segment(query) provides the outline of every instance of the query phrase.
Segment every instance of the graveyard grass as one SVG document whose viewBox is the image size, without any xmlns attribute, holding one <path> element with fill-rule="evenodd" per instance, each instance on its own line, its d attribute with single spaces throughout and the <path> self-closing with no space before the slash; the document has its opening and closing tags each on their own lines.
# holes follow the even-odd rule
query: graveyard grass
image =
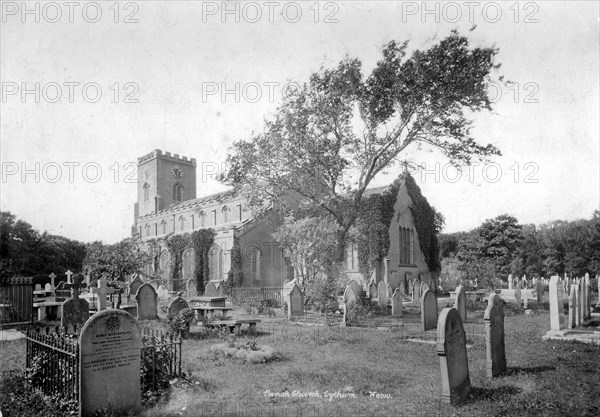
<svg viewBox="0 0 600 417">
<path fill-rule="evenodd" d="M 191 335 L 183 344 L 183 370 L 189 378 L 174 380 L 169 395 L 143 412 L 144 417 L 220 415 L 269 416 L 294 415 L 321 416 L 473 416 L 600 416 L 600 397 L 597 392 L 600 379 L 600 347 L 583 344 L 541 340 L 541 336 L 550 328 L 547 302 L 544 309 L 534 310 L 535 315 L 516 314 L 510 303 L 505 308 L 507 372 L 492 380 L 486 378 L 485 338 L 468 331 L 469 323 L 479 323 L 476 329 L 482 329 L 484 304 L 479 304 L 475 312 L 470 304 L 467 325 L 468 358 L 472 391 L 463 405 L 455 407 L 441 403 L 440 367 L 435 344 L 410 342 L 402 332 L 359 328 L 319 327 L 284 325 L 286 321 L 281 320 L 268 324 L 263 319 L 256 337 L 244 333 L 236 342 L 245 343 L 254 340 L 260 345 L 268 345 L 276 349 L 275 359 L 266 363 L 252 364 L 210 353 L 211 345 L 224 342 L 215 334 L 208 336 Z M 23 340 L 4 342 L 0 345 L 2 380 L 0 387 L 0 408 L 4 411 L 14 388 L 6 371 L 24 368 L 25 344 Z M 356 398 L 272 398 L 265 396 L 265 390 L 275 393 L 309 392 L 355 394 Z M 36 404 L 21 415 L 34 416 L 50 415 Z M 418 315 L 405 314 L 405 320 L 418 324 Z M 371 398 L 373 392 L 392 398 Z M 158 322 L 142 322 L 141 324 L 159 327 Z M 434 330 L 426 333 L 434 341 Z"/>
</svg>

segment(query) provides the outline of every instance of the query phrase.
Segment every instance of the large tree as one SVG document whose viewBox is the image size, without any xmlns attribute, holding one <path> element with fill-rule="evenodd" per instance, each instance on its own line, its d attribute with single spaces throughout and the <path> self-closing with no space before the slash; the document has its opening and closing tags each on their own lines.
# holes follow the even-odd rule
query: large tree
<svg viewBox="0 0 600 417">
<path fill-rule="evenodd" d="M 467 38 L 453 31 L 449 36 L 426 50 L 416 50 L 409 54 L 408 43 L 389 42 L 382 50 L 382 57 L 370 74 L 364 78 L 359 58 L 346 58 L 335 68 L 320 70 L 297 90 L 285 97 L 272 120 L 266 121 L 264 132 L 254 135 L 247 141 L 236 141 L 227 159 L 228 171 L 221 176 L 221 180 L 246 194 L 255 208 L 275 207 L 285 210 L 290 208 L 289 197 L 296 196 L 313 209 L 315 215 L 332 218 L 336 225 L 336 263 L 343 261 L 346 236 L 358 218 L 366 189 L 377 175 L 401 160 L 402 152 L 412 145 L 425 143 L 436 147 L 454 163 L 463 164 L 501 154 L 494 145 L 480 145 L 470 133 L 470 114 L 491 108 L 488 87 L 497 50 L 490 47 L 471 47 Z"/>
<path fill-rule="evenodd" d="M 87 251 L 83 266 L 84 272 L 94 274 L 93 278 L 97 279 L 101 277 L 106 277 L 111 285 L 118 288 L 122 288 L 126 279 L 127 275 L 140 271 L 151 260 L 149 255 L 139 248 L 139 245 L 131 239 L 125 239 L 117 243 L 110 245 L 105 245 L 98 241 L 88 245 Z"/>
</svg>

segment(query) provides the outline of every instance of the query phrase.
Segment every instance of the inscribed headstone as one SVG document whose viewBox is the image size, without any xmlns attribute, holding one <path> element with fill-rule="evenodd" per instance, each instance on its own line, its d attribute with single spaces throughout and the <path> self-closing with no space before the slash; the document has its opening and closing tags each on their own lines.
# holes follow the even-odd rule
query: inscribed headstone
<svg viewBox="0 0 600 417">
<path fill-rule="evenodd" d="M 190 307 L 189 306 L 186 300 L 182 298 L 181 293 L 179 293 L 177 297 L 178 298 L 173 299 L 169 305 L 168 310 L 168 318 L 176 317 L 180 312 L 186 308 Z"/>
<path fill-rule="evenodd" d="M 139 275 L 136 275 L 134 279 L 129 285 L 129 295 L 134 296 L 136 295 L 139 288 L 144 284 L 142 280 L 140 279 Z"/>
<path fill-rule="evenodd" d="M 79 399 L 81 408 L 80 417 L 90 417 L 97 411 L 104 408 L 109 408 L 116 411 L 123 411 L 139 408 L 141 399 L 141 380 L 140 376 L 141 362 L 141 341 L 139 328 L 137 322 L 130 314 L 121 310 L 112 309 L 98 312 L 92 316 L 82 329 L 79 340 L 80 346 L 80 357 L 79 370 L 80 380 Z"/>
<path fill-rule="evenodd" d="M 138 320 L 150 320 L 158 318 L 157 311 L 157 294 L 153 287 L 146 283 L 139 287 L 136 295 Z"/>
<path fill-rule="evenodd" d="M 551 324 L 551 331 L 560 331 L 564 325 L 563 315 L 564 316 L 563 306 L 564 293 L 563 286 L 559 280 L 559 276 L 556 275 L 551 277 L 549 287 L 550 320 Z"/>
<path fill-rule="evenodd" d="M 504 320 L 503 301 L 498 294 L 493 293 L 488 296 L 488 305 L 484 313 L 484 317 L 486 337 L 486 369 L 487 377 L 491 378 L 505 371 L 507 367 L 505 348 L 504 325 Z"/>
<path fill-rule="evenodd" d="M 459 313 L 463 323 L 467 321 L 466 297 L 465 289 L 461 284 L 456 289 L 455 307 Z"/>
<path fill-rule="evenodd" d="M 433 291 L 429 289 L 426 289 L 421 297 L 420 303 L 421 305 L 421 321 L 422 327 L 424 331 L 436 328 L 437 324 L 437 299 Z"/>
<path fill-rule="evenodd" d="M 402 315 L 402 294 L 399 289 L 398 287 L 393 293 L 391 298 L 392 300 L 392 316 L 397 317 L 401 317 Z"/>
<path fill-rule="evenodd" d="M 288 300 L 288 317 L 295 316 L 304 316 L 304 295 L 301 290 L 297 285 L 293 285 L 293 286 L 289 293 Z"/>
<path fill-rule="evenodd" d="M 437 352 L 440 362 L 442 389 L 442 401 L 454 405 L 458 404 L 469 392 L 471 387 L 469 375 L 468 363 L 466 345 L 466 337 L 461 318 L 457 309 L 453 308 L 444 308 L 440 314 L 437 325 Z"/>
</svg>

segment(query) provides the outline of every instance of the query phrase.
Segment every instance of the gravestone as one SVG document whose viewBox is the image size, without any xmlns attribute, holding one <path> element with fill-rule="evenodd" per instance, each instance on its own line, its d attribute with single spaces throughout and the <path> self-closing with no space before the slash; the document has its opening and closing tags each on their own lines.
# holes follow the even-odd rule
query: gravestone
<svg viewBox="0 0 600 417">
<path fill-rule="evenodd" d="M 49 276 L 51 280 L 50 284 L 51 284 L 52 289 L 53 293 L 56 289 L 55 281 L 57 276 L 55 273 L 51 273 Z"/>
<path fill-rule="evenodd" d="M 297 285 L 293 285 L 293 286 L 289 293 L 287 302 L 288 306 L 288 318 L 294 316 L 304 316 L 304 295 L 301 290 Z"/>
<path fill-rule="evenodd" d="M 412 294 L 412 279 L 413 281 L 412 273 L 408 272 L 406 272 L 405 275 L 404 284 L 405 282 L 405 294 Z"/>
<path fill-rule="evenodd" d="M 197 295 L 196 281 L 192 278 L 187 281 L 187 296 L 190 297 L 196 297 Z"/>
<path fill-rule="evenodd" d="M 168 314 L 167 318 L 169 319 L 177 316 L 180 312 L 186 308 L 190 307 L 189 306 L 186 300 L 182 298 L 182 293 L 180 292 L 177 297 L 178 298 L 173 299 L 169 305 L 168 310 Z"/>
<path fill-rule="evenodd" d="M 508 279 L 509 288 L 507 289 L 512 290 L 513 288 L 513 279 L 512 274 L 509 274 Z"/>
<path fill-rule="evenodd" d="M 349 285 L 351 286 L 356 296 L 360 298 L 362 295 L 362 287 L 354 280 L 350 280 L 348 284 Z"/>
<path fill-rule="evenodd" d="M 519 307 L 521 306 L 522 296 L 521 287 L 521 283 L 517 280 L 515 283 L 515 290 L 514 290 L 517 307 Z"/>
<path fill-rule="evenodd" d="M 68 270 L 65 273 L 65 274 L 67 278 L 67 283 L 69 284 L 73 284 L 72 277 L 74 273 L 72 271 Z"/>
<path fill-rule="evenodd" d="M 91 289 L 92 293 L 97 295 L 98 299 L 98 311 L 106 310 L 107 304 L 107 298 L 108 290 L 106 284 L 106 278 L 100 278 L 97 282 L 97 287 Z"/>
<path fill-rule="evenodd" d="M 89 318 L 89 304 L 85 299 L 79 298 L 79 288 L 86 288 L 86 284 L 80 282 L 76 279 L 73 284 L 66 284 L 64 288 L 71 289 L 71 297 L 62 303 L 62 309 L 61 326 L 82 326 Z"/>
<path fill-rule="evenodd" d="M 140 279 L 139 275 L 136 275 L 129 285 L 129 294 L 130 296 L 134 296 L 136 295 L 139 288 L 144 284 L 142 280 Z"/>
<path fill-rule="evenodd" d="M 390 273 L 389 283 L 395 288 L 401 288 L 401 292 L 402 292 L 404 287 L 403 285 L 403 281 L 404 281 L 402 276 L 399 272 L 395 271 Z"/>
<path fill-rule="evenodd" d="M 584 279 L 581 279 L 578 283 L 578 292 L 579 290 L 577 307 L 578 317 L 578 325 L 582 325 L 584 320 L 585 312 L 585 306 L 586 302 L 585 297 L 585 284 Z"/>
<path fill-rule="evenodd" d="M 579 297 L 579 291 L 577 285 L 573 284 L 570 292 L 568 296 L 568 313 L 567 328 L 571 329 L 575 328 L 579 326 L 578 317 L 578 311 L 577 313 L 579 301 L 578 299 Z"/>
<path fill-rule="evenodd" d="M 504 325 L 504 320 L 503 301 L 499 295 L 493 293 L 488 296 L 488 305 L 484 313 L 484 317 L 486 337 L 486 373 L 488 378 L 493 378 L 506 370 L 507 366 L 505 348 Z"/>
<path fill-rule="evenodd" d="M 159 287 L 159 281 L 157 280 L 151 280 L 147 283 L 152 286 L 153 286 L 154 289 L 158 291 Z"/>
<path fill-rule="evenodd" d="M 455 405 L 459 404 L 468 394 L 471 387 L 469 375 L 468 363 L 466 345 L 466 337 L 461 318 L 457 309 L 453 308 L 444 308 L 440 314 L 437 325 L 437 352 L 440 362 L 442 390 L 441 398 L 443 402 Z"/>
<path fill-rule="evenodd" d="M 368 293 L 370 298 L 373 299 L 377 299 L 378 294 L 377 287 L 377 283 L 376 285 L 374 281 L 371 281 L 369 284 L 368 289 Z"/>
<path fill-rule="evenodd" d="M 216 286 L 214 282 L 208 282 L 205 287 L 205 291 L 204 295 L 208 297 L 217 297 L 218 295 L 217 287 Z"/>
<path fill-rule="evenodd" d="M 346 286 L 343 297 L 344 307 L 344 313 L 343 322 L 345 323 L 350 320 L 354 320 L 357 316 L 357 312 L 353 308 L 356 303 L 357 297 L 353 290 L 352 290 L 351 286 Z"/>
<path fill-rule="evenodd" d="M 591 318 L 591 289 L 589 275 L 590 274 L 586 273 L 583 279 L 584 283 L 584 287 L 585 293 L 583 297 L 583 319 L 586 320 Z"/>
<path fill-rule="evenodd" d="M 423 331 L 436 328 L 437 324 L 437 307 L 437 299 L 433 291 L 429 289 L 426 289 L 423 294 L 420 301 L 421 307 L 421 322 Z"/>
<path fill-rule="evenodd" d="M 386 307 L 388 303 L 388 300 L 387 285 L 384 281 L 380 281 L 378 284 L 378 305 L 381 307 Z"/>
<path fill-rule="evenodd" d="M 157 294 L 153 287 L 146 283 L 139 287 L 136 295 L 138 320 L 152 320 L 158 318 L 157 311 Z"/>
<path fill-rule="evenodd" d="M 392 300 L 392 316 L 397 317 L 401 317 L 402 315 L 402 302 L 403 304 L 402 294 L 398 287 L 393 293 L 391 298 Z"/>
<path fill-rule="evenodd" d="M 421 297 L 423 293 L 424 295 L 425 290 L 429 290 L 431 289 L 429 284 L 426 282 L 422 282 L 420 286 L 420 289 Z"/>
<path fill-rule="evenodd" d="M 80 383 L 79 396 L 81 417 L 90 417 L 98 410 L 109 407 L 117 411 L 124 411 L 139 408 L 141 399 L 141 381 L 140 377 L 141 361 L 141 341 L 139 328 L 135 319 L 128 313 L 121 310 L 112 309 L 99 312 L 93 315 L 82 328 L 79 340 L 80 346 L 80 360 L 79 367 Z"/>
<path fill-rule="evenodd" d="M 542 298 L 544 289 L 544 285 L 541 279 L 539 281 L 538 279 L 536 283 L 537 299 L 537 303 L 540 304 L 542 303 Z"/>
<path fill-rule="evenodd" d="M 282 301 L 283 299 L 286 303 L 289 297 L 289 294 L 291 290 L 295 284 L 295 280 L 288 281 L 290 280 L 286 280 L 283 285 L 282 290 Z M 323 279 L 323 275 L 324 273 L 325 272 L 321 271 L 318 273 L 316 278 L 319 280 Z"/>
<path fill-rule="evenodd" d="M 417 280 L 416 279 L 413 281 L 412 290 L 412 301 L 415 302 L 419 302 L 421 296 L 420 287 L 421 283 Z"/>
<path fill-rule="evenodd" d="M 51 284 L 50 283 L 46 283 L 44 287 L 44 291 L 47 293 L 51 293 L 53 292 L 53 288 Z"/>
<path fill-rule="evenodd" d="M 564 319 L 563 318 L 564 314 L 563 307 L 564 292 L 562 284 L 559 279 L 559 276 L 556 275 L 551 277 L 549 287 L 550 320 L 551 324 L 551 331 L 561 331 L 564 324 Z"/>
<path fill-rule="evenodd" d="M 158 298 L 162 300 L 166 300 L 169 296 L 169 292 L 168 291 L 164 286 L 165 285 L 160 285 L 157 291 L 157 294 Z"/>
<path fill-rule="evenodd" d="M 456 289 L 455 307 L 459 313 L 461 318 L 461 322 L 465 323 L 467 320 L 466 297 L 465 288 L 460 284 Z"/>
</svg>

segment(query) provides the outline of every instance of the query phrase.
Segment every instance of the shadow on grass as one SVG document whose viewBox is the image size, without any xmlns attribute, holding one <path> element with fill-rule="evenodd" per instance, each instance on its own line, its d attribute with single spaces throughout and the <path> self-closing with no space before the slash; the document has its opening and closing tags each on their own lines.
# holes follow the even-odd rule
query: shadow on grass
<svg viewBox="0 0 600 417">
<path fill-rule="evenodd" d="M 509 367 L 501 376 L 508 376 L 520 374 L 531 375 L 538 374 L 543 372 L 552 371 L 556 370 L 556 368 L 552 366 L 538 366 L 534 367 Z"/>
<path fill-rule="evenodd" d="M 460 405 L 461 406 L 467 405 L 482 401 L 494 401 L 505 400 L 519 393 L 523 390 L 510 386 L 501 386 L 494 388 L 476 387 L 472 387 L 467 397 Z"/>
</svg>

